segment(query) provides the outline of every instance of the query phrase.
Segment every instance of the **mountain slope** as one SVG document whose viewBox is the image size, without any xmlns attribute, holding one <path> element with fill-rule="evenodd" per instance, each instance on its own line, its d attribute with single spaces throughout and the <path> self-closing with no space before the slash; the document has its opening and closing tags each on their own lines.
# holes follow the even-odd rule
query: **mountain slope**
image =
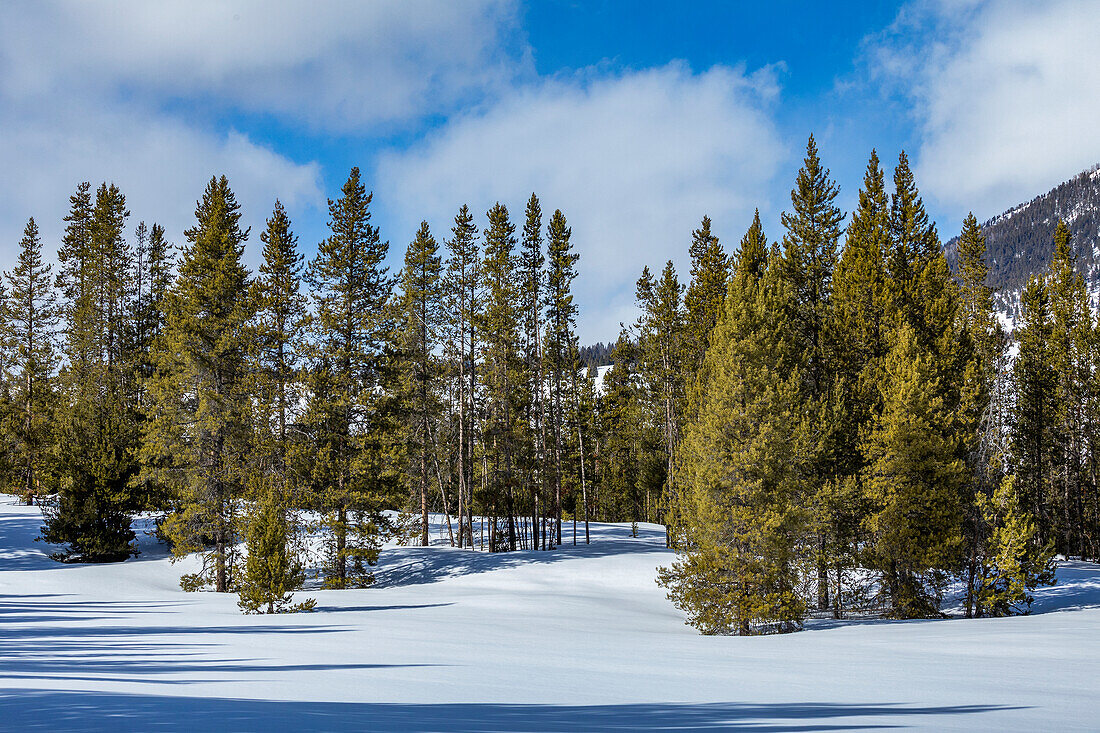
<svg viewBox="0 0 1100 733">
<path fill-rule="evenodd" d="M 986 236 L 991 285 L 997 292 L 997 308 L 1014 319 L 1018 314 L 1019 294 L 1031 274 L 1046 271 L 1053 249 L 1053 235 L 1059 219 L 1063 219 L 1072 231 L 1080 270 L 1085 277 L 1090 292 L 1095 293 L 1100 287 L 1100 164 L 1077 175 L 1047 192 L 1008 210 L 984 223 L 981 228 Z M 948 241 L 945 248 L 949 260 L 954 268 L 957 255 L 957 236 Z"/>
</svg>

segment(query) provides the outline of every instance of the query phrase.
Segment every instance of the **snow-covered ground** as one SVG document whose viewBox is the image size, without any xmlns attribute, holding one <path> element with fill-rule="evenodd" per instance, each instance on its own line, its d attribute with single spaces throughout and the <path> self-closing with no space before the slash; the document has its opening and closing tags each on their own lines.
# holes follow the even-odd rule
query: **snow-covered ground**
<svg viewBox="0 0 1100 733">
<path fill-rule="evenodd" d="M 629 526 L 596 525 L 592 545 L 546 553 L 524 552 L 491 556 L 443 547 L 386 549 L 374 588 L 351 591 L 311 591 L 319 606 L 313 614 L 241 616 L 231 595 L 181 593 L 176 582 L 189 563 L 170 564 L 163 550 L 144 536 L 141 556 L 118 565 L 60 565 L 47 557 L 50 548 L 34 541 L 41 515 L 0 494 L 0 730 L 243 730 L 571 731 L 702 730 L 802 731 L 899 728 L 937 730 L 1100 730 L 1100 566 L 1072 562 L 1059 570 L 1059 586 L 1040 592 L 1033 617 L 923 622 L 812 622 L 804 633 L 764 637 L 704 637 L 691 630 L 654 582 L 655 568 L 671 560 L 660 527 L 643 525 L 638 539 L 631 538 Z"/>
</svg>

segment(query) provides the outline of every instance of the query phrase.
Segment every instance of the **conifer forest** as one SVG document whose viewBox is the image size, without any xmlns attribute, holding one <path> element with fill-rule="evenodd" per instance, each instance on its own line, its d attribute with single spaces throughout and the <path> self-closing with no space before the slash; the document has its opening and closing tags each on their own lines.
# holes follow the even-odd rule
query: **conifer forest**
<svg viewBox="0 0 1100 733">
<path fill-rule="evenodd" d="M 356 168 L 328 206 L 329 234 L 307 263 L 285 208 L 277 200 L 259 235 L 240 227 L 241 209 L 225 176 L 210 178 L 183 242 L 169 242 L 161 225 L 133 221 L 124 193 L 111 183 L 75 187 L 53 267 L 33 218 L 26 223 L 16 266 L 4 275 L 0 418 L 4 488 L 43 509 L 42 539 L 63 547 L 56 559 L 89 564 L 123 560 L 137 553 L 133 517 L 152 513 L 157 535 L 179 557 L 199 553 L 201 567 L 181 578 L 182 589 L 237 593 L 244 612 L 310 610 L 315 601 L 293 602 L 304 583 L 334 589 L 369 586 L 384 541 L 428 546 L 431 515 L 444 517 L 447 545 L 474 553 L 546 552 L 591 541 L 591 522 L 662 524 L 677 559 L 661 569 L 658 581 L 694 627 L 707 634 L 754 634 L 798 630 L 809 615 L 939 617 L 948 587 L 961 584 L 966 617 L 1027 613 L 1036 588 L 1054 582 L 1055 556 L 1100 559 L 1100 320 L 1076 267 L 1075 245 L 1066 225 L 1055 229 L 1048 270 L 1029 279 L 1013 334 L 995 314 L 983 233 L 972 215 L 962 223 L 952 270 L 903 152 L 888 183 L 883 164 L 872 151 L 853 213 L 837 208 L 838 189 L 811 136 L 778 232 L 766 233 L 757 214 L 737 244 L 719 239 L 706 216 L 685 238 L 692 271 L 680 276 L 672 263 L 643 268 L 635 286 L 639 318 L 623 326 L 603 371 L 583 364 L 571 285 L 580 267 L 567 217 L 532 194 L 522 213 L 498 204 L 482 215 L 458 206 L 450 232 L 432 232 L 426 222 L 409 239 L 399 271 L 385 266 L 391 244 L 371 221 L 372 193 Z M 243 264 L 244 247 L 262 248 L 262 263 L 254 273 Z"/>
<path fill-rule="evenodd" d="M 4 4 L 0 19 L 0 392 L 0 733 L 242 732 L 567 733 L 1100 730 L 1100 47 L 1100 1 L 920 0 L 755 3 L 538 0 L 37 0 Z"/>
</svg>

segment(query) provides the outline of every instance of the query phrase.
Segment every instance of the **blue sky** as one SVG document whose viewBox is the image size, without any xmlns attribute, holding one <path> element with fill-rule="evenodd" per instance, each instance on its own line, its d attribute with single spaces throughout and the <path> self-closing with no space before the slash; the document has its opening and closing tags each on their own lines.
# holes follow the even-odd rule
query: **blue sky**
<svg viewBox="0 0 1100 733">
<path fill-rule="evenodd" d="M 25 218 L 35 215 L 51 250 L 56 246 L 68 197 L 80 179 L 116 181 L 128 196 L 132 221 L 161 221 L 178 243 L 208 176 L 226 172 L 257 235 L 277 196 L 287 205 L 307 255 L 325 234 L 325 203 L 356 164 L 375 193 L 374 219 L 390 243 L 395 268 L 421 218 L 443 239 L 461 203 L 480 213 L 500 199 L 519 217 L 528 194 L 538 192 L 548 213 L 560 207 L 572 224 L 582 272 L 576 284 L 582 341 L 609 340 L 633 314 L 633 283 L 644 263 L 657 267 L 671 257 L 686 277 L 689 233 L 707 213 L 724 243 L 733 248 L 759 206 L 769 238 L 781 238 L 779 222 L 808 134 L 812 132 L 842 191 L 841 206 L 851 208 L 872 146 L 890 166 L 903 148 L 909 153 L 930 211 L 946 239 L 971 209 L 983 220 L 1100 161 L 1100 47 L 1092 36 L 1100 23 L 1100 3 L 933 0 L 906 3 L 714 2 L 517 2 L 510 0 L 292 3 L 248 2 L 75 3 L 46 1 L 8 6 L 0 32 L 0 238 L 0 266 L 9 268 Z M 260 244 L 254 235 L 247 257 L 255 266 Z"/>
</svg>

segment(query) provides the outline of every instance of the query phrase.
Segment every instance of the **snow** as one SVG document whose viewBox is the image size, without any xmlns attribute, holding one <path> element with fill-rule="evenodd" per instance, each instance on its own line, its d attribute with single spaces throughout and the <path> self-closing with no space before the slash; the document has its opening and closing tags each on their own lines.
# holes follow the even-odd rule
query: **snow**
<svg viewBox="0 0 1100 733">
<path fill-rule="evenodd" d="M 1003 619 L 896 622 L 811 621 L 803 633 L 763 637 L 704 637 L 691 630 L 654 582 L 656 568 L 671 561 L 660 526 L 641 525 L 638 539 L 623 525 L 594 525 L 593 544 L 554 551 L 490 555 L 440 546 L 386 548 L 373 589 L 300 593 L 318 599 L 315 613 L 261 617 L 240 615 L 233 595 L 181 593 L 176 582 L 192 562 L 170 563 L 163 549 L 143 534 L 141 556 L 118 565 L 62 565 L 47 558 L 50 548 L 34 541 L 41 520 L 37 509 L 15 505 L 15 497 L 0 496 L 0 728 L 8 730 L 378 730 L 445 731 L 821 730 L 894 727 L 930 730 L 1095 730 L 1100 724 L 1100 566 L 1073 561 L 1059 569 L 1059 586 L 1039 592 L 1034 616 Z"/>
<path fill-rule="evenodd" d="M 606 377 L 613 367 L 612 365 L 601 365 L 596 368 L 596 374 L 594 378 L 594 389 L 597 394 L 604 394 L 604 384 Z"/>
</svg>

